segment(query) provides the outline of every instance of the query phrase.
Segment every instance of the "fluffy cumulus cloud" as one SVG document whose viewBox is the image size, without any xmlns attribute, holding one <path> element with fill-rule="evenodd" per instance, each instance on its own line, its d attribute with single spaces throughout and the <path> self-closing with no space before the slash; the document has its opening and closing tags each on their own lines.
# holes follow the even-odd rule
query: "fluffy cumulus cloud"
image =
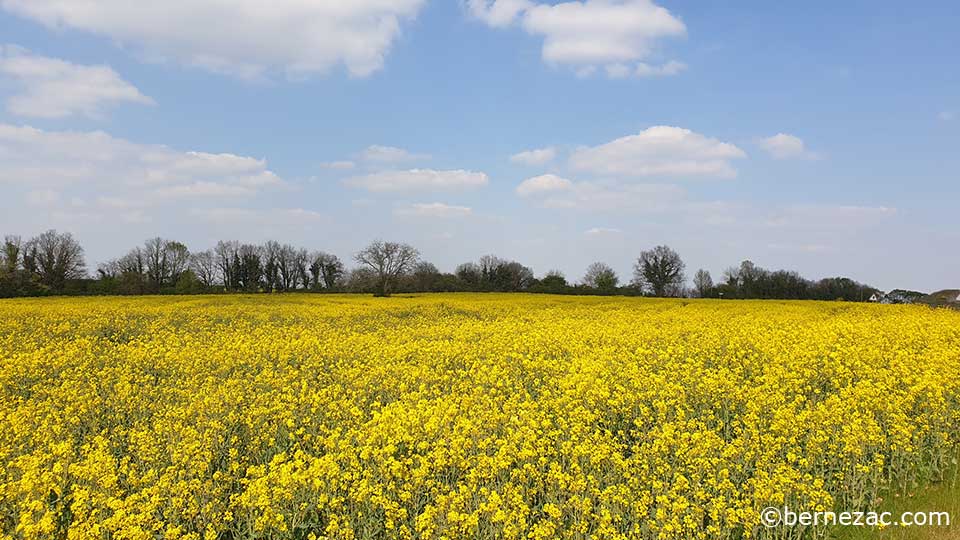
<svg viewBox="0 0 960 540">
<path fill-rule="evenodd" d="M 583 181 L 577 182 L 551 174 L 547 174 L 527 179 L 520 183 L 515 190 L 519 196 L 530 200 L 544 208 L 604 211 L 623 209 L 638 210 L 652 210 L 683 199 L 685 191 L 678 186 L 667 184 L 624 184 L 616 182 Z"/>
<path fill-rule="evenodd" d="M 776 159 L 817 159 L 817 154 L 808 150 L 803 140 L 796 136 L 783 133 L 779 133 L 773 136 L 762 139 L 759 142 L 760 147 L 771 156 Z"/>
<path fill-rule="evenodd" d="M 573 169 L 596 174 L 623 177 L 699 177 L 732 178 L 738 173 L 731 162 L 747 156 L 744 151 L 734 145 L 683 128 L 666 126 L 653 126 L 635 135 L 620 138 L 602 145 L 577 149 L 570 158 L 570 165 Z"/>
<path fill-rule="evenodd" d="M 100 117 L 108 106 L 124 103 L 147 105 L 155 104 L 152 99 L 144 95 L 134 86 L 122 78 L 110 67 L 102 65 L 78 65 L 59 59 L 37 55 L 17 46 L 0 46 L 0 76 L 15 83 L 18 91 L 6 100 L 6 107 L 9 112 L 18 116 L 54 119 L 79 115 L 94 118 Z"/>
<path fill-rule="evenodd" d="M 260 0 L 167 0 L 163 2 L 132 2 L 126 0 L 0 0 L 0 8 L 53 28 L 68 27 L 104 36 L 136 50 L 149 59 L 160 61 L 168 60 L 245 78 L 258 78 L 271 71 L 282 71 L 293 77 L 325 72 L 341 64 L 353 76 L 366 76 L 381 68 L 390 49 L 400 35 L 403 22 L 416 16 L 427 0 L 286 0 L 267 2 Z"/>
<path fill-rule="evenodd" d="M 343 180 L 346 186 L 377 193 L 395 193 L 425 191 L 454 191 L 472 189 L 483 187 L 489 183 L 489 179 L 486 173 L 463 170 L 410 169 L 412 170 L 382 171 L 366 175 L 357 176 Z"/>
<path fill-rule="evenodd" d="M 540 166 L 551 162 L 556 158 L 557 152 L 555 148 L 550 147 L 537 149 L 521 152 L 511 156 L 510 161 L 519 164 L 533 166 Z"/>
<path fill-rule="evenodd" d="M 404 149 L 395 147 L 378 145 L 371 145 L 364 150 L 359 154 L 359 158 L 363 161 L 375 164 L 391 164 L 425 160 L 431 157 L 425 154 L 414 154 Z"/>
<path fill-rule="evenodd" d="M 549 64 L 572 66 L 579 75 L 590 75 L 602 66 L 610 76 L 615 78 L 635 75 L 640 77 L 674 75 L 686 67 L 675 60 L 659 66 L 644 62 L 652 56 L 659 41 L 665 38 L 684 36 L 686 32 L 685 24 L 666 9 L 649 0 L 585 0 L 552 4 L 518 0 L 468 0 L 468 6 L 472 15 L 494 27 L 505 27 L 518 19 L 526 32 L 543 38 L 542 58 Z"/>
<path fill-rule="evenodd" d="M 745 153 L 734 145 L 685 129 L 666 126 L 654 126 L 634 135 L 625 137 L 594 147 L 580 147 L 573 152 L 569 159 L 569 170 L 585 178 L 578 182 L 549 173 L 522 181 L 515 189 L 518 196 L 531 200 L 537 207 L 605 212 L 619 210 L 646 213 L 676 212 L 693 215 L 700 211 L 705 216 L 715 216 L 715 210 L 689 199 L 685 189 L 673 183 L 664 183 L 662 179 L 695 177 L 728 178 L 737 175 L 731 161 L 745 157 Z"/>
<path fill-rule="evenodd" d="M 103 132 L 77 132 L 47 131 L 29 127 L 0 124 L 0 183 L 11 203 L 21 196 L 30 204 L 58 205 L 60 211 L 92 216 L 116 214 L 140 221 L 150 209 L 172 202 L 196 204 L 200 202 L 249 197 L 265 189 L 283 186 L 284 182 L 268 168 L 265 161 L 226 153 L 184 152 L 160 145 L 144 145 L 117 138 Z"/>
<path fill-rule="evenodd" d="M 552 174 L 547 174 L 527 179 L 520 183 L 515 190 L 518 195 L 526 197 L 543 194 L 566 191 L 572 189 L 574 183 L 569 180 Z"/>
<path fill-rule="evenodd" d="M 434 203 L 418 203 L 409 205 L 395 210 L 395 214 L 399 216 L 432 218 L 459 218 L 471 216 L 473 212 L 471 207 L 452 205 L 436 202 Z"/>
</svg>

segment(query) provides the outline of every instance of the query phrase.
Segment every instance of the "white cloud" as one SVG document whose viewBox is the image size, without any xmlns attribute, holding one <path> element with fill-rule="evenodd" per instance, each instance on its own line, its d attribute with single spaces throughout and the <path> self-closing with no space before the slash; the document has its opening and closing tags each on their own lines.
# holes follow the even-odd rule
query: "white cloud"
<svg viewBox="0 0 960 540">
<path fill-rule="evenodd" d="M 447 170 L 414 169 L 401 171 L 383 171 L 347 179 L 343 183 L 348 186 L 374 192 L 445 191 L 472 189 L 485 186 L 490 182 L 488 177 L 485 173 L 462 170 Z"/>
<path fill-rule="evenodd" d="M 938 118 L 942 121 L 951 121 L 955 119 L 957 115 L 955 111 L 949 110 L 945 110 L 938 113 Z"/>
<path fill-rule="evenodd" d="M 610 64 L 604 67 L 609 78 L 616 79 L 621 79 L 633 76 L 640 78 L 661 77 L 677 75 L 687 69 L 687 65 L 681 62 L 672 60 L 660 65 L 654 65 L 643 62 L 640 62 L 634 67 L 621 63 Z"/>
<path fill-rule="evenodd" d="M 590 65 L 588 66 L 583 66 L 575 68 L 574 72 L 577 77 L 583 79 L 593 76 L 597 71 L 597 66 Z"/>
<path fill-rule="evenodd" d="M 691 226 L 732 227 L 745 226 L 759 234 L 765 234 L 780 241 L 789 238 L 792 245 L 811 244 L 814 239 L 823 244 L 839 235 L 868 230 L 887 222 L 898 214 L 897 208 L 882 206 L 819 204 L 799 204 L 771 206 L 732 201 L 710 200 L 696 200 L 682 187 L 674 184 L 634 183 L 610 180 L 600 181 L 574 181 L 550 175 L 528 179 L 517 188 L 517 194 L 542 208 L 575 211 L 606 216 L 619 211 L 633 217 L 647 215 Z M 617 231 L 596 226 L 586 232 L 592 235 L 609 234 Z"/>
<path fill-rule="evenodd" d="M 467 0 L 467 6 L 471 14 L 475 17 L 483 21 L 490 26 L 499 28 L 508 26 L 522 13 L 536 4 L 528 0 Z"/>
<path fill-rule="evenodd" d="M 141 200 L 134 201 L 114 196 L 100 196 L 96 198 L 96 205 L 103 208 L 116 209 L 129 209 L 143 207 L 145 203 Z M 76 200 L 76 206 L 80 207 L 84 207 L 87 205 L 81 200 Z"/>
<path fill-rule="evenodd" d="M 554 160 L 557 154 L 556 149 L 552 147 L 545 147 L 547 148 L 537 149 L 521 152 L 511 156 L 510 161 L 515 163 L 532 166 L 537 166 L 544 165 Z"/>
<path fill-rule="evenodd" d="M 620 63 L 616 63 L 614 64 L 610 64 L 604 67 L 609 78 L 616 79 L 622 79 L 628 77 L 631 73 L 631 69 L 628 65 Z"/>
<path fill-rule="evenodd" d="M 265 161 L 243 156 L 197 152 L 181 152 L 162 145 L 144 145 L 113 137 L 101 131 L 89 132 L 46 131 L 35 128 L 0 124 L 0 184 L 6 184 L 6 190 L 28 189 L 38 193 L 63 192 L 82 202 L 92 193 L 97 194 L 96 207 L 111 210 L 151 206 L 170 199 L 208 199 L 252 195 L 265 188 L 283 186 L 284 182 L 268 168 Z"/>
<path fill-rule="evenodd" d="M 815 229 L 826 230 L 836 234 L 842 233 L 852 229 L 858 229 L 876 225 L 883 221 L 893 217 L 898 213 L 896 208 L 881 206 L 840 205 L 791 205 L 779 209 L 764 220 L 765 226 L 774 228 Z"/>
<path fill-rule="evenodd" d="M 315 216 L 308 211 L 288 210 L 222 210 L 226 207 L 261 205 L 285 193 L 289 186 L 268 168 L 265 160 L 225 153 L 185 152 L 161 145 L 140 144 L 101 132 L 50 131 L 0 123 L 0 217 L 0 226 L 23 234 L 53 228 L 71 231 L 82 241 L 93 262 L 119 256 L 129 247 L 158 234 L 179 239 L 198 247 L 221 238 L 256 239 L 282 226 L 284 237 L 296 238 Z M 231 224 L 221 229 L 219 223 Z"/>
<path fill-rule="evenodd" d="M 429 155 L 412 153 L 404 149 L 390 146 L 372 145 L 365 149 L 359 154 L 359 158 L 365 162 L 380 163 L 400 163 L 430 159 Z"/>
<path fill-rule="evenodd" d="M 639 60 L 648 56 L 654 41 L 663 37 L 684 35 L 686 27 L 666 9 L 648 0 L 587 0 L 583 2 L 567 2 L 553 5 L 540 4 L 527 11 L 523 23 L 526 30 L 533 34 L 543 35 L 545 40 L 543 54 L 545 61 L 564 64 L 595 65 Z"/>
<path fill-rule="evenodd" d="M 51 189 L 30 190 L 26 195 L 26 199 L 29 204 L 35 206 L 50 206 L 60 201 L 60 193 Z"/>
<path fill-rule="evenodd" d="M 329 222 L 329 218 L 325 215 L 317 212 L 300 208 L 287 209 L 281 208 L 258 209 L 227 207 L 216 207 L 218 208 L 196 209 L 190 211 L 192 215 L 203 220 L 218 224 L 240 224 L 250 226 L 277 228 L 287 228 Z"/>
<path fill-rule="evenodd" d="M 44 118 L 62 118 L 77 115 L 97 118 L 102 117 L 105 107 L 126 102 L 153 106 L 154 101 L 140 92 L 136 87 L 124 80 L 110 67 L 103 65 L 78 65 L 59 59 L 37 55 L 17 46 L 0 46 L 0 75 L 16 82 L 21 92 L 7 98 L 7 111 L 18 116 Z"/>
<path fill-rule="evenodd" d="M 616 228 L 595 227 L 586 231 L 585 234 L 592 236 L 599 236 L 621 234 L 622 232 L 621 230 Z"/>
<path fill-rule="evenodd" d="M 546 174 L 525 180 L 518 185 L 515 191 L 521 197 L 532 199 L 540 206 L 545 208 L 590 210 L 603 211 L 622 209 L 655 210 L 668 204 L 673 204 L 683 199 L 686 192 L 678 186 L 667 184 L 637 184 L 623 185 L 613 182 L 576 182 L 551 174 Z"/>
<path fill-rule="evenodd" d="M 355 168 L 356 164 L 352 161 L 346 160 L 336 161 L 324 163 L 321 166 L 326 169 L 337 170 L 349 170 Z"/>
<path fill-rule="evenodd" d="M 574 183 L 569 180 L 552 174 L 547 174 L 523 180 L 516 188 L 516 193 L 521 196 L 529 196 L 568 190 L 572 189 Z"/>
<path fill-rule="evenodd" d="M 637 64 L 635 72 L 636 76 L 641 77 L 656 77 L 671 76 L 679 74 L 687 69 L 687 65 L 681 62 L 672 60 L 662 65 L 652 65 L 642 62 Z"/>
<path fill-rule="evenodd" d="M 352 76 L 366 76 L 383 67 L 385 57 L 401 32 L 401 23 L 416 16 L 427 0 L 286 0 L 270 2 L 259 0 L 166 0 L 162 2 L 132 2 L 127 0 L 0 0 L 0 6 L 10 12 L 53 28 L 73 28 L 101 35 L 133 48 L 151 60 L 170 60 L 216 72 L 247 78 L 261 77 L 267 72 L 277 70 L 294 77 L 326 72 L 342 64 Z"/>
<path fill-rule="evenodd" d="M 224 184 L 206 181 L 201 181 L 189 184 L 164 187 L 153 191 L 154 195 L 159 198 L 170 199 L 187 199 L 201 197 L 214 197 L 218 198 L 227 197 L 247 196 L 255 194 L 256 190 L 248 186 Z"/>
<path fill-rule="evenodd" d="M 155 153 L 142 157 L 147 167 L 145 181 L 151 184 L 169 184 L 173 183 L 188 184 L 199 181 L 214 182 L 222 184 L 244 186 L 254 188 L 283 184 L 280 178 L 271 171 L 267 170 L 265 160 L 225 153 L 217 154 L 193 151 L 182 153 L 174 152 L 166 147 L 155 147 Z"/>
<path fill-rule="evenodd" d="M 471 207 L 450 205 L 443 203 L 435 202 L 437 203 L 416 203 L 396 210 L 395 214 L 401 216 L 421 217 L 432 218 L 457 218 L 466 217 L 472 215 L 472 211 Z"/>
<path fill-rule="evenodd" d="M 540 206 L 547 208 L 605 212 L 626 210 L 647 213 L 667 212 L 675 208 L 684 201 L 685 191 L 677 186 L 669 184 L 642 184 L 624 185 L 594 182 L 576 182 L 568 190 L 550 193 L 539 201 Z"/>
<path fill-rule="evenodd" d="M 818 155 L 808 150 L 803 140 L 793 135 L 783 133 L 779 133 L 773 136 L 762 139 L 759 142 L 760 147 L 775 159 L 816 159 Z"/>
<path fill-rule="evenodd" d="M 653 126 L 635 135 L 624 137 L 596 147 L 583 147 L 575 151 L 570 160 L 571 168 L 596 174 L 629 177 L 641 177 L 660 176 L 733 178 L 737 173 L 730 161 L 746 157 L 745 153 L 735 145 L 710 138 L 687 129 L 665 126 Z"/>
<path fill-rule="evenodd" d="M 550 4 L 519 0 L 468 0 L 469 12 L 492 27 L 505 27 L 518 19 L 526 32 L 543 37 L 542 57 L 549 65 L 570 65 L 579 76 L 588 76 L 603 66 L 611 77 L 624 77 L 632 71 L 641 76 L 677 74 L 684 66 L 678 62 L 671 62 L 663 66 L 653 67 L 641 62 L 651 56 L 658 41 L 665 38 L 686 35 L 686 26 L 666 9 L 649 0 L 586 0 Z"/>
</svg>

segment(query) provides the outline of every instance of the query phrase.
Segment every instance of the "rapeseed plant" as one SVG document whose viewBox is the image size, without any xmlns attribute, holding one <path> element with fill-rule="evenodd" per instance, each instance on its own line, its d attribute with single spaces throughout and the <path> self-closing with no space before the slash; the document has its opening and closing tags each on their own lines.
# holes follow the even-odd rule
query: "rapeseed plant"
<svg viewBox="0 0 960 540">
<path fill-rule="evenodd" d="M 498 295 L 436 295 L 378 300 L 348 296 L 288 295 L 245 297 L 35 299 L 0 302 L 0 535 L 5 539 L 415 539 L 499 538 L 514 539 L 712 539 L 773 537 L 784 532 L 761 527 L 758 511 L 773 504 L 813 510 L 869 508 L 886 486 L 917 486 L 939 479 L 955 462 L 960 426 L 960 313 L 918 307 L 808 302 L 734 302 Z M 822 530 L 793 530 L 790 534 L 818 536 Z"/>
</svg>

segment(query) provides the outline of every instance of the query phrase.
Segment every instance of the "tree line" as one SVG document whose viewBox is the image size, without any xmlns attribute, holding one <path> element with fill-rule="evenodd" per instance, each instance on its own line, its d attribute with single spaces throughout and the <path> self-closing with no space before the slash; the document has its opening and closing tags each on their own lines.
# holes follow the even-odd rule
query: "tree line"
<svg viewBox="0 0 960 540">
<path fill-rule="evenodd" d="M 737 267 L 731 267 L 724 271 L 721 282 L 715 284 L 709 273 L 704 270 L 698 270 L 693 279 L 693 295 L 706 298 L 823 300 L 872 301 L 882 294 L 880 290 L 845 277 L 826 278 L 814 281 L 806 279 L 795 271 L 783 270 L 772 271 L 757 266 L 748 260 L 743 262 Z"/>
<path fill-rule="evenodd" d="M 220 240 L 213 248 L 193 253 L 184 243 L 157 237 L 149 239 L 120 257 L 100 264 L 93 272 L 88 271 L 83 248 L 71 234 L 51 230 L 24 241 L 18 236 L 6 236 L 0 254 L 0 297 L 55 295 L 117 295 L 310 292 L 354 292 L 388 296 L 395 293 L 432 292 L 517 292 L 594 295 L 618 295 L 670 297 L 804 299 L 866 301 L 878 290 L 847 278 L 830 278 L 812 282 L 789 270 L 767 271 L 747 261 L 724 272 L 722 280 L 716 284 L 706 269 L 695 272 L 692 287 L 687 286 L 686 266 L 678 253 L 666 245 L 639 252 L 630 281 L 623 283 L 615 271 L 604 262 L 591 263 L 580 280 L 572 284 L 560 271 L 550 271 L 538 279 L 531 268 L 519 262 L 489 255 L 459 265 L 452 273 L 443 273 L 433 264 L 422 259 L 416 248 L 402 243 L 375 241 L 354 255 L 352 269 L 335 255 L 271 241 L 259 245 Z"/>
</svg>

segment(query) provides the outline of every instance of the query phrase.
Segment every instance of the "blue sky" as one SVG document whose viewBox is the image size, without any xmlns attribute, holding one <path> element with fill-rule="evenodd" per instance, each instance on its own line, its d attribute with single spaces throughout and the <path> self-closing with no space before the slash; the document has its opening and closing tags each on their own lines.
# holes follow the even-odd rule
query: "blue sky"
<svg viewBox="0 0 960 540">
<path fill-rule="evenodd" d="M 691 273 L 703 266 L 715 275 L 747 258 L 764 267 L 795 269 L 812 278 L 845 274 L 885 289 L 900 287 L 927 290 L 960 286 L 960 62 L 960 10 L 953 2 L 928 2 L 920 6 L 889 2 L 723 3 L 609 0 L 562 3 L 527 0 L 358 0 L 347 5 L 330 0 L 238 1 L 229 13 L 215 0 L 174 0 L 157 7 L 131 6 L 123 0 L 0 0 L 0 232 L 29 236 L 50 227 L 73 232 L 86 247 L 90 265 L 119 255 L 152 235 L 175 238 L 200 251 L 225 238 L 257 243 L 272 238 L 335 253 L 345 259 L 372 238 L 407 241 L 444 271 L 489 252 L 519 260 L 541 274 L 557 268 L 576 281 L 594 259 L 609 262 L 625 279 L 638 252 L 663 242 L 680 251 Z"/>
</svg>

